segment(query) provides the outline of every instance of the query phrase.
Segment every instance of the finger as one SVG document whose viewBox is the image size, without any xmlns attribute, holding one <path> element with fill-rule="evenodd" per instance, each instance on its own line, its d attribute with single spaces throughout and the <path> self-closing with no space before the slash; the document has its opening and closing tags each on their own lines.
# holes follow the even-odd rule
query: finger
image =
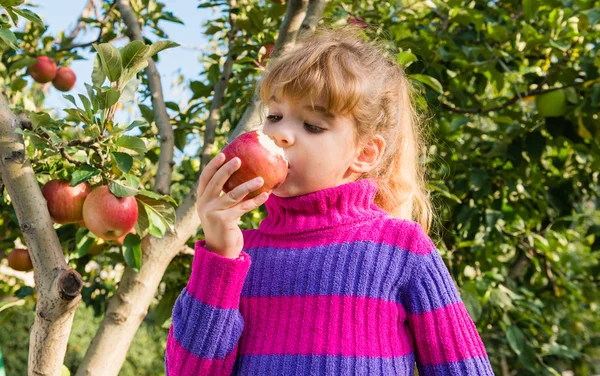
<svg viewBox="0 0 600 376">
<path fill-rule="evenodd" d="M 199 196 L 205 191 L 208 184 L 216 172 L 223 164 L 226 159 L 224 153 L 220 153 L 216 156 L 206 165 L 201 173 L 199 180 L 198 188 L 197 190 Z"/>
<path fill-rule="evenodd" d="M 259 207 L 266 202 L 269 196 L 269 193 L 264 192 L 259 195 L 251 199 L 246 200 L 239 203 L 227 211 L 231 218 L 239 218 L 243 215 Z"/>
<path fill-rule="evenodd" d="M 261 177 L 257 177 L 246 182 L 236 187 L 225 195 L 220 198 L 219 206 L 222 208 L 230 208 L 235 205 L 241 201 L 250 193 L 255 191 L 260 188 L 264 185 L 264 181 Z"/>
<path fill-rule="evenodd" d="M 237 157 L 235 157 L 229 161 L 221 166 L 214 174 L 208 184 L 205 191 L 207 193 L 212 197 L 218 198 L 222 191 L 225 184 L 229 178 L 241 165 L 241 160 Z"/>
</svg>

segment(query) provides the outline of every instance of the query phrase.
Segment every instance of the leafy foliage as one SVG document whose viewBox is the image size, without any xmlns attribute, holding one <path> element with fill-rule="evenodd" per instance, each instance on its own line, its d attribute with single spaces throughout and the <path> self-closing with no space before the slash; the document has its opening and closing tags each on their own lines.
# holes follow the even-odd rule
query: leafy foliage
<svg viewBox="0 0 600 376">
<path fill-rule="evenodd" d="M 390 2 L 370 0 L 333 0 L 327 6 L 324 19 L 331 24 L 345 24 L 349 16 L 362 17 L 370 26 L 364 33 L 385 43 L 418 91 L 415 100 L 425 119 L 431 145 L 425 163 L 438 218 L 432 235 L 460 289 L 464 301 L 485 342 L 496 375 L 557 375 L 568 369 L 579 375 L 593 374 L 600 355 L 599 293 L 598 288 L 600 237 L 599 184 L 600 94 L 600 2 L 588 0 L 532 0 L 493 2 L 455 0 Z M 29 115 L 33 129 L 24 130 L 28 153 L 41 184 L 52 178 L 70 179 L 73 185 L 84 181 L 107 184 L 117 196 L 136 196 L 140 214 L 135 235 L 128 235 L 123 246 L 108 243 L 98 256 L 87 252 L 97 241 L 88 231 L 72 224 L 56 228 L 67 258 L 87 282 L 82 297 L 98 316 L 104 312 L 106 300 L 113 294 L 124 265 L 139 269 L 142 258 L 139 240 L 147 232 L 157 237 L 174 228 L 174 209 L 192 187 L 199 172 L 199 156 L 185 147 L 195 141 L 201 145 L 215 84 L 220 80 L 229 31 L 228 4 L 219 0 L 203 2 L 198 7 L 216 9 L 204 28 L 214 50 L 201 56 L 202 70 L 182 79 L 182 86 L 191 93 L 190 101 L 166 102 L 178 150 L 187 152 L 175 167 L 170 197 L 151 193 L 159 152 L 146 77 L 140 73 L 149 57 L 174 45 L 159 25 L 164 22 L 182 22 L 156 0 L 131 0 L 142 24 L 162 40 L 152 44 L 135 41 L 120 49 L 111 44 L 123 25 L 105 4 L 105 30 L 91 49 L 97 53 L 85 95 L 66 96 L 73 105 L 64 118 L 53 118 L 43 106 L 44 92 L 38 84 L 29 85 L 23 78 L 34 57 L 44 54 L 64 63 L 79 58 L 69 38 L 63 35 L 58 43 L 17 1 L 0 1 L 0 5 L 29 20 L 23 32 L 10 32 L 12 13 L 0 19 L 0 82 L 15 109 Z M 232 52 L 236 56 L 216 131 L 216 150 L 220 149 L 243 114 L 263 67 L 260 63 L 266 44 L 274 43 L 287 6 L 273 2 L 242 1 L 235 10 L 239 32 Z M 191 256 L 177 256 L 166 271 L 150 316 L 158 329 L 168 327 L 171 308 L 190 274 Z M 5 193 L 0 209 L 0 245 L 9 250 L 21 235 L 9 199 Z M 553 90 L 564 90 L 567 110 L 563 116 L 544 118 L 536 107 L 535 98 Z M 114 111 L 134 101 L 143 118 L 128 124 L 114 123 Z M 0 280 L 0 299 L 34 292 Z M 265 214 L 264 207 L 241 218 L 242 228 L 256 228 Z M 188 246 L 203 235 L 201 228 Z M 92 26 L 100 21 L 85 20 Z"/>
</svg>

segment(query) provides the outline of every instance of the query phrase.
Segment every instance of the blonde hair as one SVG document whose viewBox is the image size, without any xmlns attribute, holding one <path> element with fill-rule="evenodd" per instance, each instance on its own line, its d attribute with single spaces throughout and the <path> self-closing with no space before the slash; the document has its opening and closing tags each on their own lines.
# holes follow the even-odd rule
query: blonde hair
<svg viewBox="0 0 600 376">
<path fill-rule="evenodd" d="M 387 141 L 382 159 L 377 168 L 359 178 L 371 178 L 377 182 L 378 188 L 375 203 L 394 217 L 412 220 L 421 224 L 425 232 L 429 232 L 433 215 L 432 206 L 426 189 L 424 171 L 419 159 L 425 145 L 422 122 L 416 108 L 410 81 L 381 43 L 366 40 L 362 31 L 355 27 L 348 26 L 336 28 L 319 27 L 316 32 L 301 38 L 293 47 L 283 52 L 269 64 L 259 84 L 260 97 L 264 103 L 268 103 L 271 96 L 293 100 L 314 99 L 324 95 L 327 111 L 340 114 L 351 114 L 355 121 L 356 144 L 358 145 L 376 135 L 380 135 Z"/>
</svg>

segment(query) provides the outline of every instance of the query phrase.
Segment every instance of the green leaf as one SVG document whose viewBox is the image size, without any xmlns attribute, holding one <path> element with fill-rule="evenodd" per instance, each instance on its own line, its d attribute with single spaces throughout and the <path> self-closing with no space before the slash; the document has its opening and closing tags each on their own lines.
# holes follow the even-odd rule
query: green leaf
<svg viewBox="0 0 600 376">
<path fill-rule="evenodd" d="M 149 46 L 146 46 L 143 42 L 138 40 L 134 40 L 123 47 L 120 51 L 123 69 L 129 69 L 140 61 L 142 60 L 146 60 L 144 57 L 146 53 L 149 49 Z"/>
<path fill-rule="evenodd" d="M 86 236 L 85 234 L 80 240 L 77 240 L 76 246 L 76 250 L 75 254 L 70 256 L 71 259 L 76 259 L 80 258 L 84 256 L 88 253 L 90 246 L 94 243 L 95 239 L 91 237 L 88 236 L 89 230 L 85 228 L 82 228 L 78 229 L 78 235 L 79 235 L 79 231 L 82 230 L 86 232 Z"/>
<path fill-rule="evenodd" d="M 99 109 L 104 109 L 109 108 L 115 105 L 118 101 L 120 97 L 120 92 L 114 88 L 109 89 L 100 91 L 97 96 L 97 101 Z"/>
<path fill-rule="evenodd" d="M 90 101 L 87 96 L 83 95 L 84 94 L 79 94 L 79 97 L 82 103 L 87 114 L 89 119 L 90 119 L 93 117 L 94 113 L 91 102 Z"/>
<path fill-rule="evenodd" d="M 137 91 L 139 85 L 141 81 L 142 80 L 135 78 L 137 77 L 133 77 L 125 86 L 122 90 L 122 93 L 119 100 L 120 103 L 125 104 L 130 102 L 134 100 L 134 96 Z"/>
<path fill-rule="evenodd" d="M 130 186 L 135 188 L 138 189 L 141 183 L 140 179 L 136 176 L 131 174 L 125 174 L 124 176 L 126 180 L 129 185 Z"/>
<path fill-rule="evenodd" d="M 115 82 L 119 80 L 123 69 L 122 65 L 121 56 L 119 51 L 116 47 L 109 43 L 104 43 L 100 44 L 94 44 L 93 46 L 96 50 L 100 59 L 104 73 L 108 78 L 110 82 Z"/>
<path fill-rule="evenodd" d="M 44 22 L 42 20 L 37 14 L 28 9 L 11 8 L 13 9 L 11 10 L 18 14 L 24 18 L 37 24 L 45 28 Z"/>
<path fill-rule="evenodd" d="M 160 301 L 154 310 L 152 318 L 155 324 L 160 326 L 168 319 L 171 317 L 173 308 L 176 301 L 179 295 L 177 291 L 171 291 L 164 294 Z"/>
<path fill-rule="evenodd" d="M 507 340 L 510 346 L 517 355 L 521 353 L 524 347 L 525 337 L 521 330 L 515 325 L 510 325 L 506 332 Z"/>
<path fill-rule="evenodd" d="M 0 40 L 1 40 L 12 49 L 16 50 L 18 49 L 17 44 L 18 42 L 15 35 L 11 30 L 3 28 L 0 28 Z"/>
<path fill-rule="evenodd" d="M 36 63 L 37 63 L 37 59 L 34 58 L 29 56 L 24 56 L 24 57 L 11 63 L 9 67 L 9 73 L 12 73 L 21 68 L 27 67 Z"/>
<path fill-rule="evenodd" d="M 138 193 L 138 189 L 134 188 L 130 186 L 124 181 L 113 181 L 109 183 L 109 190 L 117 197 L 129 197 L 134 196 Z"/>
<path fill-rule="evenodd" d="M 174 141 L 175 145 L 179 150 L 183 151 L 186 145 L 187 137 L 187 131 L 183 129 L 178 129 L 174 130 Z"/>
<path fill-rule="evenodd" d="M 147 234 L 149 227 L 149 222 L 148 218 L 144 204 L 140 200 L 136 200 L 138 208 L 138 218 L 134 228 L 137 234 L 143 237 Z"/>
<path fill-rule="evenodd" d="M 75 99 L 72 95 L 68 94 L 63 94 L 63 97 L 68 100 L 76 107 L 77 107 L 77 105 Z"/>
<path fill-rule="evenodd" d="M 117 141 L 115 145 L 121 147 L 132 150 L 142 155 L 147 151 L 146 146 L 144 142 L 141 138 L 132 136 L 121 136 Z"/>
<path fill-rule="evenodd" d="M 139 108 L 141 113 L 144 118 L 148 123 L 152 123 L 154 120 L 154 116 L 153 112 L 151 108 L 145 105 L 141 104 L 139 104 Z"/>
<path fill-rule="evenodd" d="M 102 170 L 100 170 L 88 165 L 83 165 L 73 172 L 71 178 L 71 186 L 73 187 L 83 182 L 87 181 L 93 177 L 100 174 Z"/>
<path fill-rule="evenodd" d="M 414 74 L 409 76 L 409 77 L 422 83 L 428 86 L 440 94 L 443 94 L 443 88 L 441 84 L 438 80 L 433 77 L 426 75 L 418 74 Z"/>
<path fill-rule="evenodd" d="M 144 120 L 134 120 L 132 123 L 127 126 L 126 131 L 129 131 L 136 128 L 149 126 L 148 125 L 148 122 Z"/>
<path fill-rule="evenodd" d="M 97 54 L 94 60 L 93 66 L 93 70 L 91 76 L 93 85 L 98 86 L 98 87 L 102 86 L 105 81 L 107 77 L 102 67 L 102 63 L 100 59 L 100 55 L 98 54 Z"/>
<path fill-rule="evenodd" d="M 177 205 L 176 201 L 170 196 L 168 195 L 162 195 L 151 191 L 145 190 L 143 190 L 143 189 L 139 191 L 139 194 L 157 200 L 165 200 L 170 202 L 174 205 Z"/>
<path fill-rule="evenodd" d="M 142 255 L 141 238 L 137 235 L 129 233 L 125 238 L 123 244 L 123 255 L 127 265 L 133 269 L 138 272 L 141 267 L 142 261 Z"/>
<path fill-rule="evenodd" d="M 125 84 L 131 79 L 140 71 L 146 67 L 148 63 L 148 59 L 157 53 L 163 50 L 174 47 L 179 46 L 179 44 L 166 40 L 156 42 L 149 46 L 145 46 L 142 48 L 140 44 L 136 43 L 126 49 L 124 47 L 125 52 L 123 54 L 127 57 L 126 74 L 124 74 L 121 84 L 122 87 Z"/>
<path fill-rule="evenodd" d="M 416 55 L 409 51 L 400 51 L 398 54 L 397 59 L 397 63 L 404 68 L 406 68 L 412 64 L 414 62 L 418 61 L 418 59 Z"/>
<path fill-rule="evenodd" d="M 139 195 L 135 198 L 144 204 L 150 223 L 153 224 L 159 228 L 165 227 L 173 232 L 176 220 L 175 209 L 171 203 L 163 200 L 157 200 L 143 195 Z M 157 221 L 161 222 L 161 224 L 155 223 Z"/>
<path fill-rule="evenodd" d="M 133 165 L 133 159 L 129 154 L 120 152 L 113 152 L 110 154 L 112 154 L 114 158 L 118 168 L 125 173 L 129 173 L 130 170 Z"/>
<path fill-rule="evenodd" d="M 481 315 L 482 311 L 482 307 L 478 299 L 474 294 L 469 291 L 463 291 L 461 292 L 461 296 L 467 310 L 471 318 L 474 322 L 478 321 Z"/>
<path fill-rule="evenodd" d="M 528 21 L 535 17 L 536 14 L 538 10 L 539 6 L 538 0 L 522 0 L 522 4 L 525 18 Z"/>
</svg>

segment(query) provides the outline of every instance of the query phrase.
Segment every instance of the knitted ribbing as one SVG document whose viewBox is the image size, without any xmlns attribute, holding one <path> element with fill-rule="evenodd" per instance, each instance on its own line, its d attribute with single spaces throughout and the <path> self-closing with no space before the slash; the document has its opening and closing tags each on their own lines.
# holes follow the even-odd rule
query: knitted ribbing
<svg viewBox="0 0 600 376">
<path fill-rule="evenodd" d="M 244 249 L 238 259 L 227 259 L 204 249 L 204 241 L 197 242 L 190 280 L 175 304 L 165 360 L 166 373 L 171 375 L 412 375 L 416 363 L 421 375 L 493 375 L 484 347 L 447 269 L 432 242 L 417 223 L 393 218 L 372 203 L 378 188 L 372 180 L 365 179 L 294 198 L 270 197 L 266 204 L 268 215 L 257 230 L 244 231 Z"/>
</svg>

